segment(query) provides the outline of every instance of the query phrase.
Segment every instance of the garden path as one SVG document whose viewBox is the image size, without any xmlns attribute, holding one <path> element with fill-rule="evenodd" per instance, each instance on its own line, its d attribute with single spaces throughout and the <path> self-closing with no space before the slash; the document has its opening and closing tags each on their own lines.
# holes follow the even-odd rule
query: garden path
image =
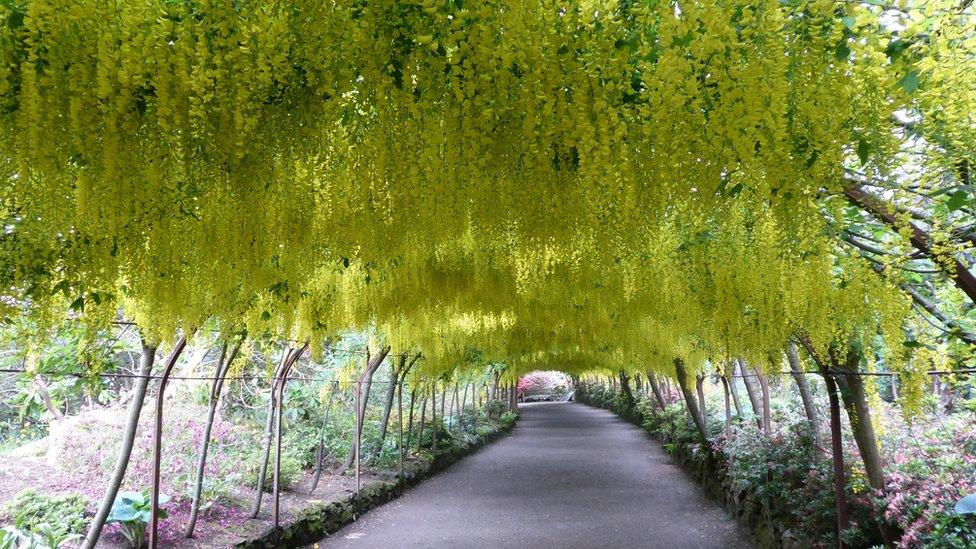
<svg viewBox="0 0 976 549">
<path fill-rule="evenodd" d="M 606 411 L 575 403 L 542 403 L 521 405 L 521 418 L 512 434 L 465 459 L 319 543 L 320 547 L 351 548 L 395 547 L 558 547 L 740 548 L 751 545 L 733 521 L 692 482 L 643 431 Z"/>
</svg>

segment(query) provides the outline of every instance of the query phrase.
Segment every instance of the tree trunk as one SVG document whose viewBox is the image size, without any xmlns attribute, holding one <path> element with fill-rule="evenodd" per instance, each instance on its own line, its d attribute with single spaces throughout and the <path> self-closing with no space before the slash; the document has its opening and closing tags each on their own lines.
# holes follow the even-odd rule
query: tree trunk
<svg viewBox="0 0 976 549">
<path fill-rule="evenodd" d="M 261 462 L 258 473 L 255 499 L 251 509 L 250 518 L 256 518 L 260 510 L 264 489 L 264 480 L 266 475 L 273 435 L 277 395 L 277 387 L 280 375 L 288 361 L 292 352 L 291 348 L 285 348 L 278 366 L 274 373 L 269 398 L 262 451 Z"/>
<path fill-rule="evenodd" d="M 650 386 L 656 401 L 661 410 L 664 410 L 667 404 L 664 397 L 656 376 L 652 371 L 648 371 L 647 374 L 648 383 Z"/>
<path fill-rule="evenodd" d="M 691 389 L 689 383 L 685 365 L 682 359 L 676 358 L 674 361 L 677 381 L 685 401 L 687 408 L 698 431 L 702 442 L 707 445 L 707 432 L 705 423 L 696 402 L 696 398 Z"/>
<path fill-rule="evenodd" d="M 448 409 L 451 415 L 443 417 L 447 418 L 448 430 L 450 430 L 452 425 L 456 425 L 453 417 L 455 414 L 458 398 L 457 384 L 454 385 L 454 390 L 451 397 L 451 403 Z M 450 391 L 450 386 L 446 384 L 445 391 L 445 402 Z"/>
<path fill-rule="evenodd" d="M 127 419 L 122 439 L 122 445 L 110 480 L 103 498 L 90 525 L 83 544 L 84 547 L 95 547 L 124 478 L 134 444 L 138 424 L 155 358 L 157 347 L 143 342 L 139 368 L 135 384 L 132 400 L 129 406 Z"/>
<path fill-rule="evenodd" d="M 703 421 L 707 426 L 707 409 L 703 385 L 705 377 L 699 374 L 700 375 L 696 375 L 696 390 L 699 406 L 699 410 Z"/>
<path fill-rule="evenodd" d="M 436 455 L 438 438 L 438 433 L 439 429 L 437 423 L 437 382 L 435 381 L 431 389 L 431 410 L 432 434 L 432 450 Z M 443 422 L 443 412 L 441 418 L 441 422 Z"/>
<path fill-rule="evenodd" d="M 500 376 L 500 372 L 496 371 L 493 374 L 493 382 L 490 393 L 488 396 L 488 401 L 490 402 L 496 399 L 497 392 L 499 385 Z"/>
<path fill-rule="evenodd" d="M 399 366 L 394 365 L 391 360 L 391 366 L 390 379 L 388 384 L 385 404 L 380 429 L 378 440 L 374 448 L 373 455 L 380 454 L 387 433 L 389 420 L 392 409 L 393 403 L 396 393 L 397 383 L 399 380 L 400 372 L 405 369 L 407 357 L 407 353 L 402 353 L 399 358 Z"/>
<path fill-rule="evenodd" d="M 412 441 L 413 426 L 414 420 L 414 414 L 416 399 L 417 388 L 415 386 L 411 388 L 408 418 L 407 428 L 406 445 L 407 449 L 409 449 Z"/>
<path fill-rule="evenodd" d="M 223 344 L 214 379 L 210 391 L 208 415 L 204 428 L 198 454 L 198 460 L 189 517 L 184 533 L 185 537 L 192 538 L 195 525 L 198 515 L 205 469 L 213 424 L 216 416 L 223 387 L 227 373 L 237 354 L 244 340 L 243 336 L 227 356 L 227 343 Z"/>
<path fill-rule="evenodd" d="M 316 468 L 315 475 L 309 493 L 311 495 L 317 487 L 323 469 L 324 453 L 324 439 L 328 424 L 328 420 L 332 405 L 335 395 L 338 390 L 338 382 L 334 382 L 329 395 L 326 408 L 321 427 L 316 459 Z"/>
<path fill-rule="evenodd" d="M 420 414 L 418 432 L 417 444 L 417 448 L 418 454 L 423 447 L 422 434 L 423 436 L 425 422 L 427 398 L 426 395 L 426 390 L 423 391 L 423 396 L 420 403 Z"/>
<path fill-rule="evenodd" d="M 746 389 L 755 418 L 759 429 L 763 429 L 762 409 L 761 398 L 746 364 L 743 360 L 737 358 L 736 362 L 738 366 L 743 383 Z"/>
<path fill-rule="evenodd" d="M 64 413 L 56 407 L 54 405 L 45 381 L 42 375 L 36 375 L 33 382 L 39 393 L 46 408 L 55 420 L 59 421 L 64 419 Z"/>
<path fill-rule="evenodd" d="M 383 347 L 378 354 L 369 358 L 365 370 L 358 380 L 356 390 L 360 396 L 360 405 L 355 411 L 358 424 L 361 428 L 365 419 L 365 414 L 372 384 L 372 377 L 390 351 L 390 347 Z M 355 458 L 355 452 L 357 445 L 359 433 L 353 433 L 349 452 L 346 459 L 341 468 L 344 472 L 352 465 Z"/>
<path fill-rule="evenodd" d="M 823 450 L 823 439 L 820 430 L 820 422 L 814 401 L 798 355 L 795 343 L 791 342 L 787 346 L 786 352 L 792 375 L 797 385 L 806 416 L 807 416 L 811 437 L 816 448 Z"/>
<path fill-rule="evenodd" d="M 770 397 L 768 380 L 765 375 L 760 372 L 758 368 L 754 370 L 760 385 L 762 398 L 762 429 L 767 433 L 769 433 L 771 429 L 771 418 Z"/>
<path fill-rule="evenodd" d="M 724 396 L 725 418 L 724 424 L 726 440 L 730 440 L 732 435 L 731 424 L 731 416 L 730 393 L 728 380 L 725 376 L 721 376 L 721 379 L 724 391 Z"/>
<path fill-rule="evenodd" d="M 855 348 L 848 349 L 846 359 L 841 362 L 833 348 L 828 353 L 831 369 L 838 374 L 834 376 L 827 371 L 827 364 L 819 356 L 807 338 L 801 335 L 800 342 L 807 350 L 826 379 L 831 377 L 835 379 L 848 416 L 854 438 L 862 459 L 869 485 L 875 490 L 881 493 L 885 493 L 884 470 L 883 461 L 874 431 L 873 424 L 862 379 L 856 375 L 843 375 L 846 373 L 857 374 L 861 356 Z M 880 531 L 887 546 L 894 546 L 894 541 L 900 537 L 882 516 L 877 516 Z"/>
<path fill-rule="evenodd" d="M 736 412 L 736 415 L 741 418 L 743 415 L 743 408 L 738 391 L 735 377 L 730 375 L 724 375 L 727 384 L 731 395 Z"/>
<path fill-rule="evenodd" d="M 629 416 L 632 415 L 635 405 L 635 399 L 629 381 L 629 377 L 623 370 L 619 370 L 619 377 L 621 392 L 625 399 L 626 414 Z"/>
</svg>

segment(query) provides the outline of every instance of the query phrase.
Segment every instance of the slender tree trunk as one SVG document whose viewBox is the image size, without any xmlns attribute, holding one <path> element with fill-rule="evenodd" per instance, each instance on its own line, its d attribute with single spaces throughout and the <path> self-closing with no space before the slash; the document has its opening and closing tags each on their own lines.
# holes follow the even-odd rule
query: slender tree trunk
<svg viewBox="0 0 976 549">
<path fill-rule="evenodd" d="M 427 407 L 426 405 L 427 403 L 426 390 L 424 390 L 420 405 L 420 414 L 418 431 L 417 444 L 417 448 L 418 454 L 423 446 L 422 436 L 424 431 L 426 411 Z"/>
<path fill-rule="evenodd" d="M 743 383 L 746 389 L 755 418 L 759 429 L 763 429 L 762 409 L 761 398 L 745 362 L 740 359 L 736 359 Z"/>
<path fill-rule="evenodd" d="M 432 450 L 436 455 L 438 439 L 438 433 L 439 429 L 437 423 L 437 382 L 435 381 L 431 389 L 431 411 L 432 433 Z M 443 411 L 441 417 L 441 422 L 443 422 Z"/>
<path fill-rule="evenodd" d="M 38 391 L 47 410 L 52 416 L 54 420 L 59 421 L 64 419 L 64 413 L 53 404 L 47 385 L 42 375 L 36 375 L 33 382 Z"/>
<path fill-rule="evenodd" d="M 399 358 L 399 366 L 394 365 L 391 359 L 391 368 L 390 379 L 387 388 L 387 392 L 378 440 L 374 448 L 374 455 L 380 452 L 386 437 L 388 426 L 400 373 L 406 367 L 407 353 L 402 353 Z"/>
<path fill-rule="evenodd" d="M 493 374 L 493 382 L 490 393 L 488 399 L 489 402 L 495 400 L 496 400 L 496 396 L 499 385 L 500 376 L 500 372 L 496 371 Z"/>
<path fill-rule="evenodd" d="M 840 538 L 842 532 L 849 528 L 849 509 L 846 494 L 846 472 L 844 464 L 840 410 L 837 387 L 835 381 L 831 376 L 824 373 L 824 378 L 828 393 L 831 422 L 832 454 L 833 460 L 835 502 L 837 513 L 837 533 L 838 547 L 843 547 Z"/>
<path fill-rule="evenodd" d="M 885 493 L 884 465 L 873 427 L 872 419 L 862 379 L 857 374 L 861 357 L 859 352 L 853 348 L 848 349 L 846 359 L 842 361 L 832 348 L 828 353 L 831 369 L 838 374 L 834 375 L 826 371 L 828 365 L 819 356 L 807 338 L 801 335 L 800 342 L 807 350 L 825 378 L 835 378 L 844 406 L 847 410 L 852 432 L 864 466 L 869 486 L 880 493 Z M 878 522 L 880 531 L 887 546 L 893 546 L 899 535 L 883 517 L 879 515 Z"/>
<path fill-rule="evenodd" d="M 630 380 L 629 376 L 622 370 L 618 371 L 621 391 L 625 399 L 626 413 L 628 416 L 632 416 L 635 405 L 635 398 L 629 382 Z"/>
<path fill-rule="evenodd" d="M 796 345 L 790 341 L 787 347 L 786 352 L 792 375 L 797 385 L 805 413 L 807 417 L 811 435 L 814 444 L 818 449 L 823 450 L 823 439 L 820 430 L 820 422 L 815 404 L 805 375 L 798 355 Z"/>
<path fill-rule="evenodd" d="M 407 429 L 406 445 L 409 450 L 412 440 L 414 418 L 414 414 L 416 399 L 417 388 L 415 386 L 411 388 Z"/>
<path fill-rule="evenodd" d="M 667 404 L 660 387 L 655 374 L 649 370 L 647 374 L 648 381 L 656 401 L 662 411 L 666 408 Z"/>
<path fill-rule="evenodd" d="M 309 493 L 312 494 L 317 487 L 320 479 L 324 464 L 323 464 L 325 456 L 324 445 L 325 436 L 328 425 L 328 420 L 334 398 L 338 389 L 338 382 L 334 382 L 330 392 L 320 431 L 316 460 L 316 468 L 315 475 Z"/>
<path fill-rule="evenodd" d="M 771 430 L 771 415 L 770 398 L 768 378 L 757 369 L 754 370 L 760 385 L 761 390 L 763 411 L 762 416 L 762 428 L 768 434 Z"/>
<path fill-rule="evenodd" d="M 685 365 L 682 359 L 676 358 L 674 361 L 677 381 L 680 388 L 689 412 L 698 431 L 702 442 L 707 445 L 707 432 L 703 417 L 700 412 L 696 402 L 696 398 L 691 389 Z"/>
<path fill-rule="evenodd" d="M 702 420 L 707 426 L 707 419 L 708 419 L 706 402 L 705 398 L 703 385 L 705 377 L 699 374 L 700 375 L 696 375 L 696 391 L 699 404 L 699 408 Z"/>
<path fill-rule="evenodd" d="M 398 460 L 399 477 L 402 483 L 404 476 L 404 455 L 405 451 L 404 446 L 403 419 L 403 379 L 398 383 L 397 398 L 397 407 L 398 413 L 397 418 L 398 436 L 397 440 Z"/>
<path fill-rule="evenodd" d="M 216 416 L 225 379 L 230 366 L 235 359 L 244 340 L 243 336 L 227 356 L 227 343 L 223 344 L 214 379 L 210 391 L 208 415 L 204 428 L 198 454 L 198 459 L 194 489 L 189 516 L 184 535 L 188 538 L 192 538 L 199 511 L 200 501 L 208 452 L 213 424 Z"/>
<path fill-rule="evenodd" d="M 131 402 L 129 406 L 127 419 L 122 439 L 122 445 L 111 477 L 104 496 L 89 527 L 83 546 L 87 548 L 94 547 L 98 540 L 124 478 L 128 466 L 149 381 L 155 359 L 157 347 L 143 342 L 139 368 Z"/>
<path fill-rule="evenodd" d="M 377 355 L 372 356 L 368 359 L 366 369 L 359 379 L 356 390 L 360 396 L 360 403 L 355 412 L 357 415 L 358 425 L 362 426 L 365 419 L 365 414 L 370 394 L 373 376 L 390 351 L 390 347 L 383 347 Z M 350 445 L 349 453 L 341 469 L 345 471 L 352 465 L 355 458 L 355 452 L 359 433 L 354 433 Z"/>
<path fill-rule="evenodd" d="M 736 412 L 736 415 L 741 418 L 743 415 L 743 408 L 738 391 L 735 377 L 728 375 L 724 375 L 731 395 Z"/>
<path fill-rule="evenodd" d="M 448 426 L 448 430 L 450 430 L 452 425 L 455 425 L 453 416 L 454 416 L 458 399 L 457 384 L 455 384 L 454 389 L 455 389 L 451 397 L 451 403 L 447 410 L 450 411 L 450 416 L 444 416 L 447 420 Z M 445 402 L 447 398 L 448 392 L 450 392 L 450 386 L 446 384 L 445 389 Z"/>
<path fill-rule="evenodd" d="M 723 375 L 721 379 L 724 391 L 725 420 L 724 424 L 726 440 L 730 440 L 732 435 L 731 424 L 731 411 L 729 382 L 727 378 Z"/>
<path fill-rule="evenodd" d="M 277 404 L 277 387 L 280 375 L 288 361 L 292 352 L 291 348 L 285 348 L 278 366 L 273 377 L 267 412 L 261 460 L 258 473 L 255 499 L 251 509 L 250 518 L 256 518 L 260 510 L 264 489 L 264 480 L 266 476 L 274 428 L 275 412 Z"/>
</svg>

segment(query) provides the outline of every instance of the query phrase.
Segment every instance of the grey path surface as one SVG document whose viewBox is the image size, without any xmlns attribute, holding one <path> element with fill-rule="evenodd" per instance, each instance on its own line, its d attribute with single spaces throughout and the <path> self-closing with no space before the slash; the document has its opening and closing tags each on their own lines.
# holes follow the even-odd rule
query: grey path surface
<svg viewBox="0 0 976 549">
<path fill-rule="evenodd" d="M 683 548 L 751 547 L 731 518 L 670 462 L 659 445 L 635 427 L 602 410 L 575 403 L 542 403 L 522 406 L 522 415 L 514 432 L 419 485 L 400 498 L 374 510 L 319 544 L 324 548 L 475 547 Z"/>
</svg>

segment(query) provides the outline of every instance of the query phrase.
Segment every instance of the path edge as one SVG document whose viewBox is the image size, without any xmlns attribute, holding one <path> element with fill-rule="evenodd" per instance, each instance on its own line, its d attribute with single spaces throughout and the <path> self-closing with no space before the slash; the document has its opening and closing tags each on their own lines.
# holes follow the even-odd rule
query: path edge
<svg viewBox="0 0 976 549">
<path fill-rule="evenodd" d="M 405 471 L 403 479 L 394 473 L 390 480 L 375 480 L 367 482 L 362 486 L 359 495 L 353 494 L 333 500 L 314 503 L 298 512 L 293 519 L 276 528 L 270 527 L 255 537 L 236 543 L 233 547 L 241 549 L 260 549 L 274 547 L 297 547 L 315 543 L 355 521 L 361 515 L 401 496 L 409 488 L 418 484 L 511 432 L 517 423 L 518 414 L 509 421 L 499 421 L 491 431 L 475 433 L 473 439 L 436 454 L 430 461 L 424 460 L 414 461 L 415 466 Z"/>
<path fill-rule="evenodd" d="M 803 540 L 792 540 L 789 532 L 779 523 L 769 518 L 768 514 L 751 494 L 744 490 L 737 490 L 728 482 L 727 471 L 723 464 L 721 456 L 699 444 L 675 444 L 667 438 L 649 430 L 639 423 L 637 418 L 619 414 L 613 410 L 583 398 L 575 401 L 590 408 L 608 411 L 616 417 L 640 429 L 647 437 L 660 444 L 669 461 L 676 466 L 703 491 L 707 498 L 721 506 L 727 515 L 737 523 L 743 533 L 760 549 L 775 548 L 798 549 L 804 547 Z"/>
</svg>

